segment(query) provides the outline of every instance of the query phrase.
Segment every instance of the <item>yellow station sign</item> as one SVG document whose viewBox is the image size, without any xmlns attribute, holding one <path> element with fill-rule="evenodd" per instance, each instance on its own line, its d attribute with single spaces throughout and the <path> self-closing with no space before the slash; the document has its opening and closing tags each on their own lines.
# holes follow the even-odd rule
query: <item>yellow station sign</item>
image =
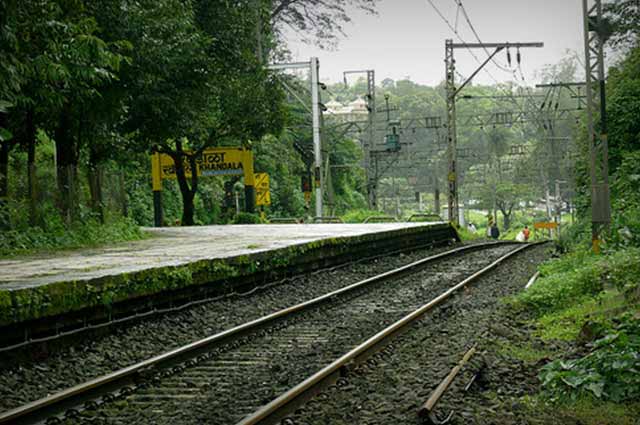
<svg viewBox="0 0 640 425">
<path fill-rule="evenodd" d="M 554 222 L 535 222 L 534 225 L 534 229 L 557 229 L 558 227 L 558 223 Z"/>
<path fill-rule="evenodd" d="M 252 153 L 241 148 L 213 148 L 205 150 L 200 157 L 196 159 L 196 163 L 199 176 L 243 175 L 247 153 Z M 164 154 L 160 154 L 160 170 L 162 179 L 177 179 L 174 161 L 169 155 Z M 189 162 L 185 159 L 184 164 L 186 176 L 190 179 L 192 171 Z"/>
<path fill-rule="evenodd" d="M 198 176 L 205 176 L 243 175 L 245 186 L 254 186 L 253 157 L 252 151 L 248 149 L 231 147 L 223 148 L 211 148 L 206 150 L 202 153 L 201 157 L 196 159 L 196 163 Z M 174 160 L 168 154 L 155 153 L 152 157 L 152 171 L 153 191 L 162 191 L 162 180 L 167 179 L 177 179 Z M 186 178 L 191 178 L 191 167 L 185 157 L 184 163 Z"/>
<path fill-rule="evenodd" d="M 266 206 L 271 205 L 270 190 L 270 184 L 269 175 L 266 173 L 255 173 L 256 201 L 256 206 Z"/>
</svg>

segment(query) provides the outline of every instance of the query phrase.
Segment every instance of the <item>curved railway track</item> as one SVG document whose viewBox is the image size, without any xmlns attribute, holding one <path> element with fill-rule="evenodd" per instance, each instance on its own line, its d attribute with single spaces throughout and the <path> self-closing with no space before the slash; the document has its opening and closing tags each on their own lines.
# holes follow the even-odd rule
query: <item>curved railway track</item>
<svg viewBox="0 0 640 425">
<path fill-rule="evenodd" d="M 435 255 L 362 281 L 201 340 L 110 374 L 1 414 L 0 423 L 205 423 L 228 424 L 240 421 L 244 424 L 273 422 L 317 387 L 337 378 L 340 369 L 361 358 L 399 330 L 511 255 L 527 247 L 500 243 L 490 243 L 459 248 Z"/>
</svg>

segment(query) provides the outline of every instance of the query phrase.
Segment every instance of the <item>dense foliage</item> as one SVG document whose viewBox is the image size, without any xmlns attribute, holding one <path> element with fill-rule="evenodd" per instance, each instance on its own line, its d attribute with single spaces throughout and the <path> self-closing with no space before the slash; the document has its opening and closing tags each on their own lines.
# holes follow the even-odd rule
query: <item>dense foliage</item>
<svg viewBox="0 0 640 425">
<path fill-rule="evenodd" d="M 348 17 L 347 4 L 374 14 L 376 0 L 321 0 L 310 5 L 280 0 L 243 0 L 239 2 L 218 2 L 207 0 L 103 0 L 9 0 L 0 4 L 0 228 L 7 231 L 3 242 L 19 248 L 30 244 L 7 235 L 50 233 L 53 241 L 59 224 L 56 209 L 64 228 L 109 222 L 120 223 L 120 215 L 131 217 L 137 224 L 152 225 L 153 212 L 151 199 L 149 154 L 160 151 L 173 157 L 178 180 L 164 182 L 163 200 L 166 224 L 197 224 L 233 221 L 236 207 L 223 199 L 223 178 L 186 178 L 185 166 L 192 166 L 203 149 L 214 146 L 253 146 L 257 171 L 270 173 L 273 198 L 268 214 L 300 217 L 307 208 L 300 189 L 300 178 L 305 172 L 302 159 L 293 144 L 311 136 L 308 127 L 293 137 L 282 129 L 304 118 L 286 101 L 280 81 L 266 67 L 267 61 L 278 60 L 286 47 L 280 35 L 286 28 L 303 29 L 315 40 L 335 44 Z M 358 203 L 356 179 L 336 174 L 336 196 L 345 210 Z M 339 139 L 334 157 L 335 161 L 351 161 L 358 148 L 352 141 Z M 41 238 L 33 236 L 31 245 L 50 246 Z"/>
<path fill-rule="evenodd" d="M 574 400 L 586 396 L 592 396 L 600 399 L 618 402 L 637 400 L 640 395 L 640 364 L 640 317 L 627 314 L 616 319 L 615 323 L 609 328 L 601 329 L 597 339 L 591 344 L 592 350 L 585 356 L 570 360 L 559 359 L 549 363 L 542 368 L 540 375 L 543 386 L 555 397 L 562 398 L 568 396 Z"/>
</svg>

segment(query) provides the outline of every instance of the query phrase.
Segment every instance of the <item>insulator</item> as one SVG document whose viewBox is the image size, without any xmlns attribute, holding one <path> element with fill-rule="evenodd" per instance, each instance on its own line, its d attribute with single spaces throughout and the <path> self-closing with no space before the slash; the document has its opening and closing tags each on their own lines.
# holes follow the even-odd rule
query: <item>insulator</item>
<svg viewBox="0 0 640 425">
<path fill-rule="evenodd" d="M 517 62 L 519 66 L 521 63 L 521 54 L 518 48 L 517 53 Z"/>
<path fill-rule="evenodd" d="M 508 65 L 511 66 L 511 55 L 509 50 L 507 50 L 507 57 Z"/>
</svg>

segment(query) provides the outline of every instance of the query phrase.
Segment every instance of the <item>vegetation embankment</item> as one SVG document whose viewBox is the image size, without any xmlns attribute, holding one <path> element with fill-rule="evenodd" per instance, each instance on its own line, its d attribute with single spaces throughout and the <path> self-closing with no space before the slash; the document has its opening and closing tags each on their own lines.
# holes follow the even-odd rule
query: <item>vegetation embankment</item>
<svg viewBox="0 0 640 425">
<path fill-rule="evenodd" d="M 541 276 L 534 285 L 508 302 L 518 315 L 531 318 L 535 329 L 534 336 L 542 342 L 532 344 L 543 350 L 519 347 L 513 357 L 521 358 L 524 351 L 528 360 L 538 361 L 539 395 L 532 403 L 561 410 L 563 415 L 574 418 L 586 418 L 587 424 L 628 423 L 640 409 L 640 266 L 640 249 L 634 246 L 611 250 L 604 255 L 596 255 L 584 249 L 577 249 L 540 267 Z"/>
<path fill-rule="evenodd" d="M 549 350 L 534 357 L 541 362 L 538 371 L 541 392 L 534 403 L 553 404 L 552 410 L 583 424 L 635 424 L 640 413 L 640 168 L 639 121 L 629 116 L 640 109 L 640 48 L 637 42 L 637 20 L 630 15 L 623 15 L 621 22 L 635 22 L 633 31 L 621 33 L 632 35 L 633 42 L 624 53 L 622 61 L 610 69 L 607 83 L 608 109 L 610 119 L 609 138 L 612 223 L 605 231 L 601 254 L 597 255 L 590 250 L 591 241 L 588 161 L 583 161 L 576 169 L 576 188 L 577 224 L 565 230 L 557 246 L 564 255 L 540 266 L 541 278 L 531 287 L 508 302 L 522 316 L 532 318 L 536 335 Z M 587 158 L 588 140 L 585 133 L 578 139 L 581 155 Z M 615 7 L 628 8 L 631 2 L 622 1 Z"/>
<path fill-rule="evenodd" d="M 148 236 L 133 220 L 121 218 L 104 224 L 94 219 L 89 219 L 81 223 L 74 223 L 68 226 L 56 221 L 49 222 L 45 225 L 21 230 L 11 230 L 0 233 L 0 258 L 11 256 L 50 252 L 54 250 L 79 248 L 84 247 L 94 247 L 126 241 L 139 240 Z"/>
</svg>

